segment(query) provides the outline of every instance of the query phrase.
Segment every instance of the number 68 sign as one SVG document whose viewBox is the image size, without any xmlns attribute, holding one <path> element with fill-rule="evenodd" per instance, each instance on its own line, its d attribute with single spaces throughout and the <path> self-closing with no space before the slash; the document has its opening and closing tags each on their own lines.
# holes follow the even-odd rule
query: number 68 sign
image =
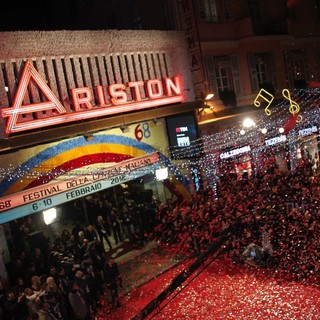
<svg viewBox="0 0 320 320">
<path fill-rule="evenodd" d="M 150 122 L 150 124 L 147 122 L 145 122 L 141 124 L 138 124 L 135 128 L 134 132 L 135 138 L 137 141 L 141 141 L 144 137 L 146 139 L 150 138 L 151 134 L 150 127 L 151 127 L 155 124 L 152 122 Z"/>
</svg>

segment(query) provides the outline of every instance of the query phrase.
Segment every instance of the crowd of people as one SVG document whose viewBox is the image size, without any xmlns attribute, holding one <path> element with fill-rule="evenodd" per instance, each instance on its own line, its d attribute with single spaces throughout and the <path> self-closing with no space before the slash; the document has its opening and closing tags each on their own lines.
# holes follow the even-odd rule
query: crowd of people
<svg viewBox="0 0 320 320">
<path fill-rule="evenodd" d="M 75 222 L 71 228 L 62 230 L 61 234 L 55 234 L 54 240 L 42 236 L 33 241 L 27 236 L 36 232 L 31 216 L 11 222 L 11 229 L 17 252 L 8 275 L 9 283 L 0 277 L 0 315 L 6 320 L 43 319 L 48 320 L 67 319 L 91 319 L 96 313 L 101 304 L 107 301 L 105 296 L 109 294 L 112 310 L 120 307 L 119 290 L 122 286 L 122 279 L 118 266 L 113 257 L 114 247 L 121 244 L 125 238 L 127 243 L 131 243 L 132 247 L 138 247 L 141 240 L 141 234 L 144 224 L 138 223 L 137 215 L 147 214 L 144 204 L 135 205 L 129 200 L 122 203 L 121 208 L 121 215 L 108 199 L 104 199 L 101 194 L 95 194 L 95 216 L 91 216 L 91 224 Z M 144 231 L 152 226 L 148 225 Z"/>
<path fill-rule="evenodd" d="M 216 191 L 209 188 L 201 191 L 194 195 L 190 201 L 175 199 L 169 203 L 161 206 L 157 216 L 157 225 L 152 236 L 161 242 L 174 245 L 179 251 L 187 254 L 203 252 L 217 239 L 222 231 L 236 222 L 236 228 L 228 242 L 228 255 L 236 263 L 242 263 L 247 261 L 246 253 L 251 251 L 247 248 L 255 248 L 260 250 L 252 253 L 257 257 L 258 252 L 264 261 L 259 261 L 260 266 L 269 267 L 282 276 L 292 277 L 297 280 L 309 280 L 319 283 L 320 275 L 320 254 L 318 249 L 320 245 L 320 214 L 319 206 L 320 196 L 320 175 L 314 173 L 310 164 L 307 160 L 301 162 L 299 167 L 294 173 L 279 171 L 274 163 L 270 162 L 265 172 L 250 178 L 246 174 L 241 178 L 237 177 L 231 170 L 226 170 L 218 182 Z"/>
<path fill-rule="evenodd" d="M 77 257 L 72 255 L 70 250 L 61 250 L 61 243 L 51 244 L 49 255 L 37 247 L 30 252 L 21 251 L 12 270 L 15 280 L 10 286 L 5 286 L 5 282 L 0 282 L 0 305 L 2 313 L 2 319 L 8 320 L 39 319 L 53 320 L 60 319 L 90 319 L 101 305 L 101 297 L 106 291 L 110 291 L 113 309 L 119 306 L 118 289 L 121 284 L 121 277 L 118 266 L 112 257 L 107 255 L 103 246 L 98 238 L 90 242 L 81 234 L 93 233 L 91 225 L 84 232 L 80 230 L 76 245 Z M 72 240 L 73 236 L 64 231 L 62 235 L 65 239 L 65 244 Z"/>
<path fill-rule="evenodd" d="M 269 268 L 283 277 L 292 275 L 295 280 L 312 280 L 315 284 L 320 282 L 319 225 L 320 176 L 314 172 L 308 162 L 301 162 L 300 167 L 294 172 L 280 172 L 274 164 L 270 163 L 263 174 L 250 177 L 244 175 L 240 178 L 227 168 L 214 189 L 208 187 L 201 189 L 188 200 L 174 193 L 171 200 L 164 203 L 154 201 L 148 206 L 144 204 L 137 205 L 133 201 L 123 202 L 119 211 L 105 199 L 97 197 L 94 221 L 85 227 L 79 223 L 74 224 L 72 230 L 65 229 L 54 241 L 39 242 L 39 246 L 27 247 L 25 241 L 18 241 L 20 248 L 11 271 L 11 286 L 7 285 L 4 281 L 0 281 L 0 306 L 5 320 L 20 319 L 90 319 L 100 305 L 101 297 L 106 291 L 110 292 L 112 307 L 116 308 L 120 305 L 118 289 L 122 284 L 118 266 L 109 253 L 113 249 L 112 244 L 121 242 L 124 238 L 133 243 L 140 241 L 158 241 L 185 255 L 203 253 L 220 235 L 222 231 L 236 223 L 236 227 L 227 241 L 227 256 L 236 263 L 258 260 L 256 265 Z M 32 232 L 32 219 L 28 216 L 20 226 L 19 233 Z M 12 230 L 17 227 L 14 220 Z"/>
</svg>

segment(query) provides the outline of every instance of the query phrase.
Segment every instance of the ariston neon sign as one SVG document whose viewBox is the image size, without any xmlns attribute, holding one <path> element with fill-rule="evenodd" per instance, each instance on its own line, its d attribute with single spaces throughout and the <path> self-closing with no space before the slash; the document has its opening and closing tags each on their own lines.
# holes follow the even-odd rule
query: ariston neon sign
<svg viewBox="0 0 320 320">
<path fill-rule="evenodd" d="M 183 98 L 180 80 L 178 76 L 172 78 L 156 79 L 128 82 L 127 84 L 117 83 L 104 87 L 99 85 L 94 88 L 98 105 L 93 105 L 94 97 L 91 89 L 88 87 L 77 88 L 71 89 L 72 103 L 73 109 L 69 112 L 62 104 L 49 87 L 46 82 L 30 62 L 26 61 L 13 102 L 11 107 L 2 109 L 2 117 L 7 118 L 6 131 L 7 134 L 70 122 L 105 116 L 144 109 L 150 108 L 163 105 L 182 102 Z M 23 104 L 24 99 L 28 90 L 28 86 L 31 81 L 35 84 L 46 99 L 47 101 L 28 104 Z M 30 120 L 21 120 L 19 116 L 32 113 L 47 110 L 53 110 L 53 115 L 42 118 L 33 118 Z M 131 91 L 131 99 L 126 91 Z M 141 94 L 143 90 L 145 98 L 143 98 Z"/>
</svg>

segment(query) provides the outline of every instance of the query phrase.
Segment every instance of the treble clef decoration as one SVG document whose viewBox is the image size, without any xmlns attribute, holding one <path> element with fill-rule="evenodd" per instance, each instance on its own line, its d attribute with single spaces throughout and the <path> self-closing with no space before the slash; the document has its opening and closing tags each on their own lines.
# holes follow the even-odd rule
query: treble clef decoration
<svg viewBox="0 0 320 320">
<path fill-rule="evenodd" d="M 299 104 L 291 99 L 291 97 L 290 93 L 288 89 L 283 89 L 282 92 L 283 97 L 287 99 L 290 102 L 289 111 L 292 115 L 299 113 L 300 109 L 300 108 Z M 302 116 L 300 115 L 298 115 L 296 121 L 297 122 L 301 122 L 302 120 Z"/>
</svg>

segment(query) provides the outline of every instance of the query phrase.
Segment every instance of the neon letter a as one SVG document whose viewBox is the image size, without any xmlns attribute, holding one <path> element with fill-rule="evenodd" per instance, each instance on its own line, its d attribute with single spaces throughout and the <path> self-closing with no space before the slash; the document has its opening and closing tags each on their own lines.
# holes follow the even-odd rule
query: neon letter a
<svg viewBox="0 0 320 320">
<path fill-rule="evenodd" d="M 44 126 L 41 123 L 41 119 L 28 121 L 25 121 L 19 124 L 18 121 L 18 116 L 23 114 L 35 112 L 39 111 L 50 110 L 54 109 L 60 114 L 66 113 L 66 110 L 31 63 L 28 61 L 26 61 L 20 81 L 15 95 L 12 107 L 8 108 L 2 110 L 2 117 L 9 117 L 6 127 L 6 132 L 7 134 L 36 128 Z M 31 78 L 47 99 L 49 101 L 42 102 L 26 105 L 22 105 L 29 83 Z"/>
</svg>

